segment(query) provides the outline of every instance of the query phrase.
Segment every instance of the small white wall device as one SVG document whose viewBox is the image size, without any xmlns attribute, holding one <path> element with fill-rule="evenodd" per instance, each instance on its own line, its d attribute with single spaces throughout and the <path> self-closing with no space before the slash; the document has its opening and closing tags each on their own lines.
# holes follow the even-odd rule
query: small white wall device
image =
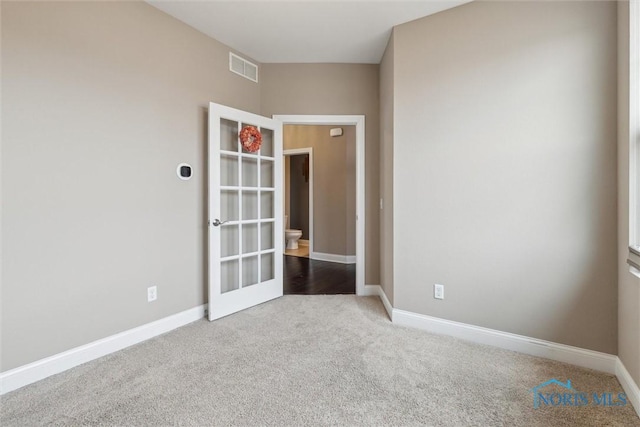
<svg viewBox="0 0 640 427">
<path fill-rule="evenodd" d="M 177 166 L 176 172 L 178 177 L 183 180 L 189 180 L 192 176 L 192 167 L 188 164 L 186 163 L 182 163 Z"/>
<path fill-rule="evenodd" d="M 333 128 L 331 129 L 330 130 L 330 135 L 331 137 L 335 137 L 342 136 L 343 134 L 343 129 L 341 128 Z"/>
</svg>

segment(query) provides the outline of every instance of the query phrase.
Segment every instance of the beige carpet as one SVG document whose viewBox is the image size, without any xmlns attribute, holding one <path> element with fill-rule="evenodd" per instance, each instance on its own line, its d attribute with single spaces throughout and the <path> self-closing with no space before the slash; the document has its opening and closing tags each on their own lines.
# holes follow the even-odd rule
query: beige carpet
<svg viewBox="0 0 640 427">
<path fill-rule="evenodd" d="M 378 299 L 342 296 L 287 296 L 215 322 L 199 321 L 167 334 L 10 393 L 1 398 L 0 425 L 5 426 L 69 425 L 132 425 L 159 426 L 262 425 L 285 426 L 322 425 L 347 426 L 363 425 L 506 426 L 640 426 L 640 421 L 631 406 L 533 407 L 531 388 L 552 378 L 563 381 L 570 379 L 574 389 L 587 393 L 623 392 L 614 376 L 568 365 L 392 325 Z"/>
</svg>

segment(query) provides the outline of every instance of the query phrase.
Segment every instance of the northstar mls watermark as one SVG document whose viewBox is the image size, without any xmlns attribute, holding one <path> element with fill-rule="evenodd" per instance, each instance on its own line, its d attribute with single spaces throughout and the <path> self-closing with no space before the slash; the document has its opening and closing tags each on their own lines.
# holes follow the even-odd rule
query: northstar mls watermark
<svg viewBox="0 0 640 427">
<path fill-rule="evenodd" d="M 585 393 L 579 392 L 572 387 L 570 379 L 565 383 L 555 379 L 551 379 L 529 390 L 533 393 L 533 403 L 535 410 L 542 406 L 549 406 L 553 407 L 564 406 L 576 407 L 592 405 L 597 406 L 608 407 L 625 406 L 627 403 L 627 397 L 625 393 L 600 392 Z M 566 392 L 544 392 L 542 389 L 554 384 L 567 390 Z"/>
</svg>

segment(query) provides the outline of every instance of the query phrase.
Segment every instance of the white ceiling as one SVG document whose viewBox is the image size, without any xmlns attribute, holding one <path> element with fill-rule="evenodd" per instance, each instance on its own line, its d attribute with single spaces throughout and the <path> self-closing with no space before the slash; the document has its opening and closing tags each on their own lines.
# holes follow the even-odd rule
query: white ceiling
<svg viewBox="0 0 640 427">
<path fill-rule="evenodd" d="M 379 63 L 393 26 L 410 21 L 469 2 L 470 0 L 412 1 L 398 0 L 348 0 L 344 1 L 326 0 L 322 1 L 312 0 L 285 1 L 271 0 L 247 0 L 205 1 L 183 0 L 174 1 L 148 0 L 148 3 L 219 41 L 263 63 Z"/>
</svg>

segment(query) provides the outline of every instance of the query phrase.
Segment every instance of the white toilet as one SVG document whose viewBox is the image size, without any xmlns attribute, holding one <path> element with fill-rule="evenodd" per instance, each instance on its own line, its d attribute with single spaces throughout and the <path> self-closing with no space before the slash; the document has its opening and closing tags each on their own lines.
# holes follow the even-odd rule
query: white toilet
<svg viewBox="0 0 640 427">
<path fill-rule="evenodd" d="M 285 215 L 285 233 L 286 249 L 298 249 L 298 241 L 302 236 L 302 231 L 294 229 L 288 229 L 289 224 L 287 215 Z"/>
</svg>

